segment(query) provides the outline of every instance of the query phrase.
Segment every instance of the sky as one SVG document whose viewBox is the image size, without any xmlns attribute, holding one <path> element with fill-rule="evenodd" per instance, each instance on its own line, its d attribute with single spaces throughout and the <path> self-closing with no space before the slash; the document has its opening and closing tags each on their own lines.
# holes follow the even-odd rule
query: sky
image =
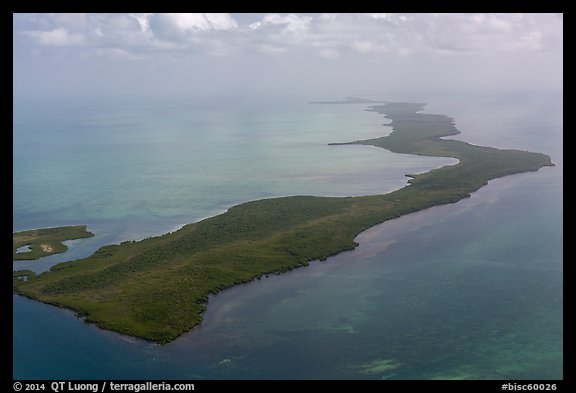
<svg viewBox="0 0 576 393">
<path fill-rule="evenodd" d="M 147 14 L 137 13 L 115 14 L 13 14 L 13 98 L 98 97 L 105 99 L 114 97 L 249 96 L 295 95 L 313 100 L 356 95 L 392 100 L 396 96 L 506 91 L 515 92 L 561 91 L 563 82 L 563 14 L 394 14 L 374 13 L 352 14 Z"/>
</svg>

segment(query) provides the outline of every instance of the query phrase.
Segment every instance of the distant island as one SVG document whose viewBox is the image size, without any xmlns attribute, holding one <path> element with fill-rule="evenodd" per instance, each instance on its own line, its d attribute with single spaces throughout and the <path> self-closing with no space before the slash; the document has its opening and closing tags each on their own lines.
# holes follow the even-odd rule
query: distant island
<svg viewBox="0 0 576 393">
<path fill-rule="evenodd" d="M 379 104 L 383 103 L 383 101 L 379 101 L 351 96 L 347 96 L 341 101 L 312 101 L 308 103 L 313 104 L 357 104 L 361 103 L 366 104 Z"/>
<path fill-rule="evenodd" d="M 89 257 L 56 265 L 50 271 L 37 275 L 29 271 L 14 272 L 13 287 L 15 292 L 39 301 L 74 310 L 99 327 L 160 343 L 168 343 L 202 322 L 201 314 L 208 302 L 208 295 L 238 284 L 248 282 L 267 274 L 284 272 L 356 247 L 355 237 L 364 230 L 388 220 L 437 205 L 457 202 L 487 184 L 489 180 L 521 172 L 535 171 L 544 166 L 553 166 L 550 157 L 544 154 L 477 146 L 463 142 L 440 138 L 458 134 L 452 118 L 443 115 L 419 113 L 425 104 L 389 102 L 369 109 L 390 118 L 393 132 L 385 137 L 332 145 L 359 144 L 376 146 L 398 153 L 457 158 L 460 163 L 411 176 L 407 186 L 388 194 L 353 197 L 330 197 L 296 196 L 257 200 L 232 207 L 225 213 L 186 226 L 175 232 L 147 239 L 102 247 Z M 348 99 L 347 103 L 357 103 L 358 99 Z"/>
<path fill-rule="evenodd" d="M 80 225 L 76 226 L 72 226 L 48 228 L 31 230 L 13 233 L 13 260 L 35 260 L 50 255 L 65 252 L 68 248 L 62 241 L 85 238 L 94 236 L 94 234 L 87 231 L 85 225 Z"/>
</svg>

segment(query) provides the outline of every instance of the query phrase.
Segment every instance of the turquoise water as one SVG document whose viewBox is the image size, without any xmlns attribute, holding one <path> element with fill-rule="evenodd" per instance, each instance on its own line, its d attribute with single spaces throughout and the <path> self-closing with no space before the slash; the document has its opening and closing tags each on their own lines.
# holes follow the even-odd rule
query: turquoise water
<svg viewBox="0 0 576 393">
<path fill-rule="evenodd" d="M 14 295 L 14 378 L 261 379 L 287 378 L 336 379 L 562 379 L 562 99 L 516 101 L 499 98 L 486 101 L 440 99 L 434 105 L 456 119 L 456 125 L 463 133 L 460 139 L 497 147 L 515 147 L 548 153 L 558 166 L 495 180 L 466 200 L 405 216 L 361 233 L 358 249 L 292 272 L 226 290 L 211 299 L 202 325 L 166 346 L 150 344 L 85 325 L 71 313 Z M 392 154 L 381 149 L 357 146 L 326 146 L 331 142 L 369 138 L 389 132 L 382 118 L 358 105 L 319 106 L 302 103 L 245 103 L 241 105 L 215 103 L 37 107 L 31 118 L 29 108 L 15 106 L 14 137 L 14 230 L 85 222 L 96 237 L 70 242 L 70 252 L 35 262 L 14 262 L 14 267 L 42 270 L 59 261 L 90 254 L 98 245 L 144 237 L 172 230 L 187 222 L 218 213 L 241 201 L 279 195 L 355 195 L 388 192 L 405 184 L 404 173 L 420 172 L 452 162 L 448 160 Z"/>
<path fill-rule="evenodd" d="M 21 230 L 50 226 L 87 224 L 96 237 L 79 243 L 66 258 L 87 256 L 101 245 L 144 238 L 174 230 L 184 224 L 221 213 L 231 206 L 246 201 L 276 196 L 301 195 L 345 196 L 384 193 L 403 186 L 408 182 L 405 173 L 417 173 L 454 162 L 453 159 L 394 154 L 371 146 L 328 147 L 328 143 L 364 139 L 389 133 L 390 128 L 380 126 L 386 119 L 364 110 L 366 106 L 355 105 L 334 107 L 287 101 L 271 102 L 206 102 L 193 101 L 181 103 L 155 103 L 92 105 L 14 105 L 13 230 Z M 62 256 L 53 256 L 34 263 L 19 263 L 18 267 L 41 271 L 62 260 Z"/>
</svg>

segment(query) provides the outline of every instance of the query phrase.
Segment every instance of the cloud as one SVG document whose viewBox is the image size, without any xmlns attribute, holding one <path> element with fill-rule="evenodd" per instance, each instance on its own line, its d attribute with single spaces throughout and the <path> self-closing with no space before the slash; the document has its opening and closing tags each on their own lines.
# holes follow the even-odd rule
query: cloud
<svg viewBox="0 0 576 393">
<path fill-rule="evenodd" d="M 13 14 L 13 91 L 15 95 L 34 97 L 40 95 L 84 96 L 167 95 L 272 94 L 317 95 L 409 95 L 411 88 L 419 98 L 423 91 L 433 92 L 498 90 L 563 89 L 563 20 L 560 14 L 402 14 L 393 13 L 305 14 L 213 14 L 89 13 L 85 14 Z"/>
<path fill-rule="evenodd" d="M 330 59 L 335 59 L 340 58 L 341 54 L 336 50 L 332 49 L 321 49 L 318 54 L 319 54 L 320 57 Z"/>
<path fill-rule="evenodd" d="M 482 54 L 505 52 L 530 52 L 563 51 L 563 18 L 561 14 L 408 14 L 386 13 L 352 14 L 264 14 L 256 21 L 237 23 L 247 18 L 224 13 L 211 13 L 201 14 L 189 13 L 173 14 L 130 13 L 126 14 L 14 14 L 14 42 L 16 49 L 42 51 L 49 55 L 51 47 L 71 47 L 70 56 L 80 53 L 78 47 L 84 47 L 83 55 L 99 56 L 106 53 L 130 53 L 136 57 L 151 56 L 158 52 L 165 54 L 199 54 L 226 56 L 245 55 L 249 53 L 276 56 L 314 56 L 334 59 L 348 56 L 403 56 L 421 53 L 443 55 L 463 53 Z"/>
<path fill-rule="evenodd" d="M 268 27 L 280 27 L 280 31 L 283 33 L 292 34 L 303 34 L 309 31 L 311 23 L 313 19 L 309 16 L 301 16 L 294 14 L 289 14 L 284 16 L 277 14 L 267 14 L 261 21 L 250 24 L 249 27 L 253 30 L 264 29 Z"/>
<path fill-rule="evenodd" d="M 205 14 L 183 13 L 167 13 L 163 14 L 151 14 L 148 18 L 148 25 L 152 33 L 157 37 L 163 39 L 184 39 L 197 32 L 206 32 L 232 29 L 238 26 L 235 20 L 228 14 Z"/>
<path fill-rule="evenodd" d="M 57 28 L 47 31 L 34 31 L 26 32 L 26 34 L 34 39 L 39 43 L 43 45 L 52 46 L 72 46 L 79 45 L 85 42 L 85 38 L 82 34 L 68 32 L 65 28 Z"/>
</svg>

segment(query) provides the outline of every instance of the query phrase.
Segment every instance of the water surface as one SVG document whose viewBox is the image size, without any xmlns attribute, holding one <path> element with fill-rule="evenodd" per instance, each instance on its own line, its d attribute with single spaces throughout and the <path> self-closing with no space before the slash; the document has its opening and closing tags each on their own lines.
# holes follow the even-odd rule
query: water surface
<svg viewBox="0 0 576 393">
<path fill-rule="evenodd" d="M 13 296 L 14 378 L 37 379 L 163 379 L 167 378 L 220 379 L 557 379 L 562 378 L 562 147 L 561 100 L 491 98 L 473 99 L 469 108 L 463 99 L 439 99 L 435 105 L 456 119 L 456 126 L 464 133 L 457 138 L 494 147 L 515 147 L 550 154 L 557 166 L 495 180 L 466 200 L 400 217 L 360 234 L 357 249 L 294 271 L 228 289 L 211 298 L 201 326 L 162 347 L 86 325 L 71 312 Z M 69 252 L 34 261 L 14 261 L 14 267 L 42 270 L 59 261 L 88 255 L 99 245 L 163 233 L 200 218 L 219 213 L 234 203 L 278 195 L 356 195 L 387 192 L 406 184 L 404 174 L 424 171 L 446 164 L 447 160 L 394 154 L 376 148 L 356 146 L 329 146 L 325 144 L 374 137 L 389 132 L 379 115 L 363 111 L 364 106 L 281 105 L 226 106 L 221 103 L 155 105 L 37 108 L 32 117 L 24 114 L 27 108 L 14 106 L 14 230 L 57 225 L 86 224 L 97 236 L 71 242 Z"/>
</svg>

